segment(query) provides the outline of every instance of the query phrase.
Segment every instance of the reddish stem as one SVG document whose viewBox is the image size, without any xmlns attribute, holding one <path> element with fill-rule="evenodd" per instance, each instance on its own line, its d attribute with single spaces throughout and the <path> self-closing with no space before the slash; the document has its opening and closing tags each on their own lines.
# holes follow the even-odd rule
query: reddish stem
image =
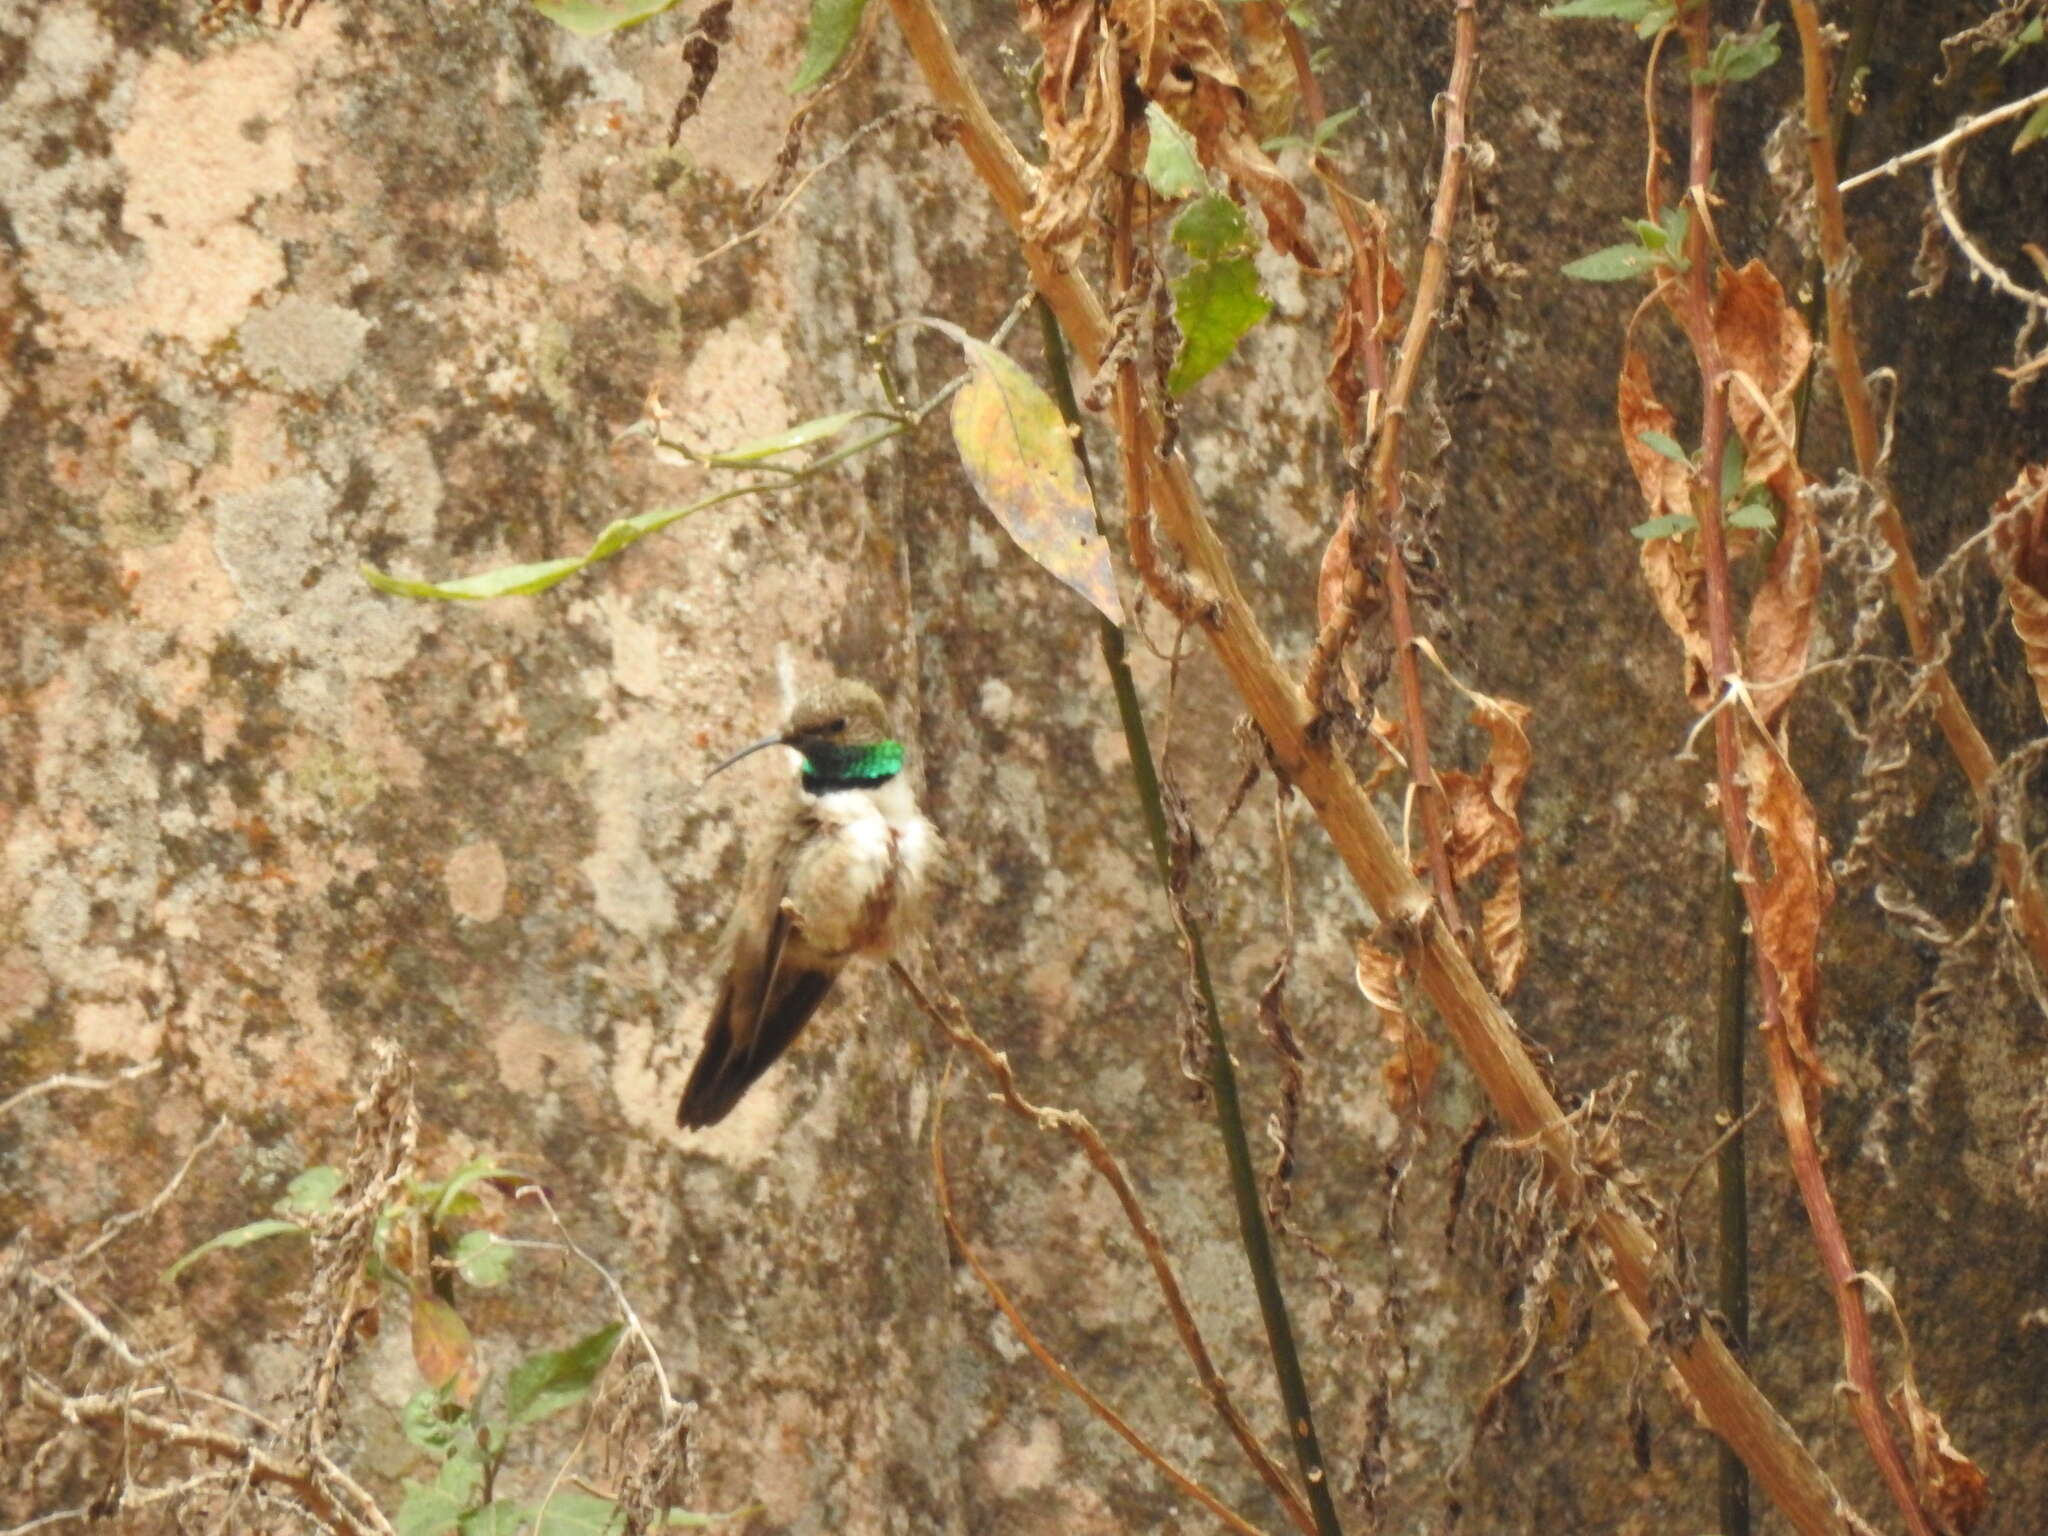
<svg viewBox="0 0 2048 1536">
<path fill-rule="evenodd" d="M 1703 392 L 1702 453 L 1693 493 L 1705 569 L 1708 633 L 1717 707 L 1714 719 L 1719 808 L 1725 837 L 1754 932 L 1764 931 L 1762 886 L 1738 770 L 1740 713 L 1725 700 L 1740 676 L 1734 638 L 1728 554 L 1721 515 L 1719 476 L 1727 429 L 1724 367 L 1713 323 L 1713 251 L 1706 206 L 1712 166 L 1718 87 L 1695 78 L 1691 93 L 1688 194 L 1693 206 L 1686 253 L 1689 265 L 1683 303 L 1684 323 L 1698 362 Z M 1858 1275 L 1822 1166 L 1820 1148 L 1806 1109 L 1804 1089 L 1785 1027 L 1778 978 L 1762 942 L 1752 946 L 1764 1014 L 1763 1031 L 1776 1106 L 1796 1181 L 1835 1301 L 1843 1341 L 1851 1412 L 1913 1536 L 1933 1536 L 1884 1417 Z M 1704 69 L 1711 52 L 1709 7 L 1701 5 L 1682 21 L 1691 67 Z"/>
</svg>

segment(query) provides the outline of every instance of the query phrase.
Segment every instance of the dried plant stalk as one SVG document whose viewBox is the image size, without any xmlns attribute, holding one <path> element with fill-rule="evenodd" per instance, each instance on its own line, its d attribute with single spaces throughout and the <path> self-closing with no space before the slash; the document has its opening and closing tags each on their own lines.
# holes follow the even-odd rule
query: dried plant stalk
<svg viewBox="0 0 2048 1536">
<path fill-rule="evenodd" d="M 1214 591 L 1216 622 L 1204 627 L 1221 663 L 1270 745 L 1278 767 L 1309 801 L 1363 896 L 1415 957 L 1419 979 L 1508 1129 L 1536 1144 L 1565 1196 L 1594 1202 L 1594 1233 L 1611 1254 L 1620 1291 L 1644 1314 L 1673 1281 L 1669 1262 L 1639 1219 L 1600 1193 L 1583 1149 L 1506 1012 L 1490 993 L 1405 861 L 1347 764 L 1313 730 L 1315 711 L 1277 658 L 1251 611 L 1181 457 L 1160 454 L 1161 424 L 1150 405 L 1136 424 L 1136 452 L 1150 479 L 1152 507 L 1193 573 Z M 1086 365 L 1098 366 L 1112 335 L 1106 312 L 1083 276 L 1023 232 L 1031 173 L 975 89 L 931 0 L 890 0 L 892 14 L 936 101 L 959 116 L 959 143 L 1018 239 L 1036 283 Z M 1809 1536 L 1850 1536 L 1855 1516 L 1804 1446 L 1711 1328 L 1664 1340 L 1668 1356 L 1716 1432 L 1735 1449 L 1795 1528 Z"/>
</svg>

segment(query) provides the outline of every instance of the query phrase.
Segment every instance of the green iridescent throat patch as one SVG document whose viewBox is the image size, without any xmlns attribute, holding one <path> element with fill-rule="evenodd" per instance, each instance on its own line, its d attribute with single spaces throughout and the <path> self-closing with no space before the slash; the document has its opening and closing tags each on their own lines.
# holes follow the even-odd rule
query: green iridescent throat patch
<svg viewBox="0 0 2048 1536">
<path fill-rule="evenodd" d="M 890 740 L 858 747 L 819 746 L 809 750 L 804 759 L 803 776 L 806 789 L 815 793 L 822 789 L 862 787 L 883 783 L 902 771 L 905 751 L 899 742 Z"/>
</svg>

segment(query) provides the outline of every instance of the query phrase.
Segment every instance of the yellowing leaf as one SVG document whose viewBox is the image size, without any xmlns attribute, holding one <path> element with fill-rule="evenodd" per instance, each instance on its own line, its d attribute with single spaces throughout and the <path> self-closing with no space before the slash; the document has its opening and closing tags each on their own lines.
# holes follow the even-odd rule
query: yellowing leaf
<svg viewBox="0 0 2048 1536">
<path fill-rule="evenodd" d="M 474 1398 L 480 1380 L 470 1331 L 453 1307 L 425 1288 L 416 1288 L 412 1297 L 411 1343 L 414 1358 L 423 1379 L 436 1390 L 446 1390 L 453 1401 L 467 1408 Z"/>
<path fill-rule="evenodd" d="M 1026 554 L 1114 622 L 1124 621 L 1107 544 L 1097 530 L 1095 506 L 1072 439 L 1057 405 L 1019 365 L 993 346 L 947 327 L 965 349 L 971 368 L 970 380 L 954 399 L 951 422 L 962 461 L 984 503 Z"/>
</svg>

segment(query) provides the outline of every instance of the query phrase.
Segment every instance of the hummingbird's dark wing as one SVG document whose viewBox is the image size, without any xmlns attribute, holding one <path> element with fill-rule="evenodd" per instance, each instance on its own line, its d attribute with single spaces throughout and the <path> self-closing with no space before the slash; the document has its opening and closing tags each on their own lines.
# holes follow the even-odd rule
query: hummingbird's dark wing
<svg viewBox="0 0 2048 1536">
<path fill-rule="evenodd" d="M 727 929 L 728 968 L 708 1022 L 702 1048 L 679 1105 L 678 1125 L 700 1129 L 722 1121 L 757 1078 L 785 1052 L 830 990 L 839 965 L 821 965 L 802 939 L 784 899 L 796 853 L 816 828 L 812 817 L 800 813 L 776 842 L 763 850 L 748 873 Z"/>
</svg>

